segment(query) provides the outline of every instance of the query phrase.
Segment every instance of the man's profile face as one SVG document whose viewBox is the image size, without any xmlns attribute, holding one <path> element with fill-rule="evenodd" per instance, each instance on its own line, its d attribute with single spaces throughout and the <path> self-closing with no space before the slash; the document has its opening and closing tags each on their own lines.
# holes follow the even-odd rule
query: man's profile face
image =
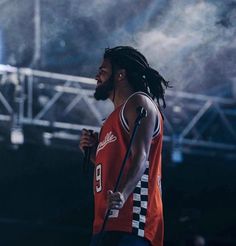
<svg viewBox="0 0 236 246">
<path fill-rule="evenodd" d="M 104 100 L 108 99 L 114 87 L 114 83 L 112 73 L 112 66 L 110 61 L 108 60 L 110 59 L 104 59 L 95 78 L 97 81 L 97 86 L 95 90 L 94 96 L 96 100 Z"/>
</svg>

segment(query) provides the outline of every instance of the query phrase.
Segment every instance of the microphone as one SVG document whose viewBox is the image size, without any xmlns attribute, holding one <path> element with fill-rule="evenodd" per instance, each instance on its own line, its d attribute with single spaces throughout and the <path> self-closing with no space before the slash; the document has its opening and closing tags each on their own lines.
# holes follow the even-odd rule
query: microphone
<svg viewBox="0 0 236 246">
<path fill-rule="evenodd" d="M 135 124 L 140 125 L 142 118 L 148 117 L 147 116 L 147 111 L 144 107 L 140 106 L 139 105 L 136 109 L 136 111 L 138 115 L 138 117 L 136 119 Z"/>
<path fill-rule="evenodd" d="M 87 173 L 88 171 L 88 167 L 90 159 L 90 155 L 91 149 L 90 147 L 84 147 L 84 154 L 83 165 L 83 169 L 84 173 Z"/>
<path fill-rule="evenodd" d="M 92 147 L 84 147 L 84 154 L 83 165 L 83 169 L 84 173 L 88 173 L 88 167 L 90 162 L 91 148 Z M 89 130 L 90 135 L 94 134 L 93 133 L 93 130 Z"/>
<path fill-rule="evenodd" d="M 140 106 L 139 105 L 136 109 L 137 114 L 138 114 L 140 119 L 147 117 L 147 111 L 144 107 Z"/>
</svg>

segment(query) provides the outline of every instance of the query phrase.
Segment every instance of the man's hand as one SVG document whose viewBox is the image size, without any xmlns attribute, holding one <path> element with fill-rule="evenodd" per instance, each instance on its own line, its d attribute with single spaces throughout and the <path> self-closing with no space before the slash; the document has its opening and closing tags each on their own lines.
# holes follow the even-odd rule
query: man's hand
<svg viewBox="0 0 236 246">
<path fill-rule="evenodd" d="M 90 157 L 91 161 L 95 162 L 96 151 L 98 143 L 98 134 L 96 133 L 92 133 L 88 130 L 87 129 L 83 129 L 82 132 L 80 139 L 79 147 L 84 154 L 84 148 L 89 147 L 87 148 L 91 148 L 91 155 Z"/>
<path fill-rule="evenodd" d="M 113 193 L 110 189 L 107 193 L 108 209 L 120 209 L 124 206 L 125 202 L 125 199 L 123 195 L 121 194 L 123 193 L 117 192 Z"/>
</svg>

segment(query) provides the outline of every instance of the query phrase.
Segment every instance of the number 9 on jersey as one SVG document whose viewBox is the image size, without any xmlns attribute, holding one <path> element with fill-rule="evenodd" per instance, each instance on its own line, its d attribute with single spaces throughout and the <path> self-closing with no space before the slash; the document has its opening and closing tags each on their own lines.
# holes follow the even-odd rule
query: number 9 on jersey
<svg viewBox="0 0 236 246">
<path fill-rule="evenodd" d="M 95 171 L 96 185 L 96 191 L 97 193 L 102 191 L 102 165 L 100 164 L 99 163 L 96 167 Z"/>
</svg>

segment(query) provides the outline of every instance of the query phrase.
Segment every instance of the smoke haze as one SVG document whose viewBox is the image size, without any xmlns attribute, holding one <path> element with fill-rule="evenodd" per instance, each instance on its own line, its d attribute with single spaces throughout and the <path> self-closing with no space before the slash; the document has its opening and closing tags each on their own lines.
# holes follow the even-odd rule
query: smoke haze
<svg viewBox="0 0 236 246">
<path fill-rule="evenodd" d="M 173 84 L 176 89 L 187 91 L 194 91 L 207 94 L 219 94 L 223 96 L 230 96 L 231 82 L 236 75 L 235 65 L 236 61 L 236 1 L 230 0 L 225 1 L 201 0 L 181 0 L 177 1 L 169 0 L 132 1 L 124 0 L 118 1 L 100 0 L 90 1 L 64 0 L 56 1 L 40 0 L 41 22 L 41 69 L 93 77 L 103 54 L 104 48 L 119 45 L 131 45 L 143 52 L 150 62 L 151 66 L 159 70 L 163 76 Z M 33 41 L 34 25 L 33 16 L 34 10 L 33 1 L 22 0 L 20 5 L 18 1 L 2 1 L 0 3 L 0 26 L 3 34 L 4 62 L 26 66 L 30 66 L 34 47 Z"/>
</svg>

